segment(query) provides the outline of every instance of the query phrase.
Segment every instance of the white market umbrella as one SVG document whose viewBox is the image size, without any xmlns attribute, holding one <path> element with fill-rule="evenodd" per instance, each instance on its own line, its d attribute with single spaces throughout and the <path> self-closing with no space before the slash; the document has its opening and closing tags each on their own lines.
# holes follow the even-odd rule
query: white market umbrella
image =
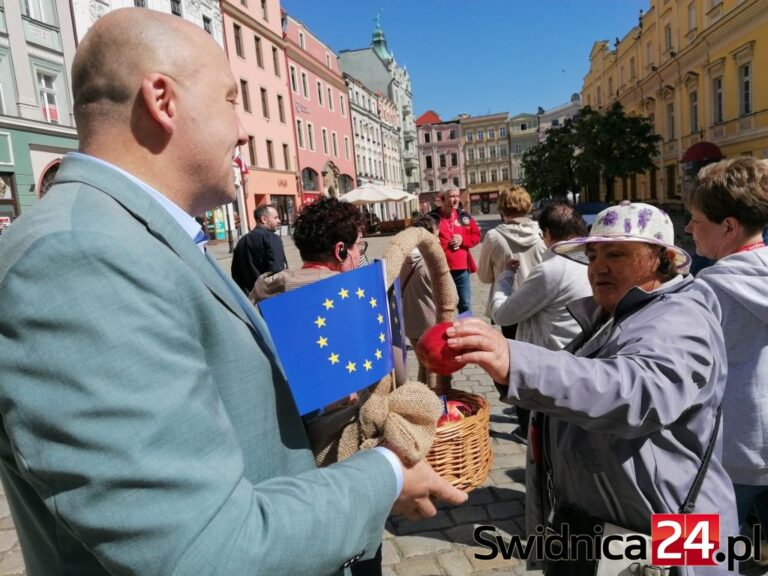
<svg viewBox="0 0 768 576">
<path fill-rule="evenodd" d="M 378 203 L 383 202 L 401 202 L 416 199 L 415 195 L 410 194 L 403 190 L 396 189 L 381 185 L 375 184 L 370 182 L 366 182 L 360 186 L 341 196 L 340 200 L 352 203 L 357 205 Z"/>
</svg>

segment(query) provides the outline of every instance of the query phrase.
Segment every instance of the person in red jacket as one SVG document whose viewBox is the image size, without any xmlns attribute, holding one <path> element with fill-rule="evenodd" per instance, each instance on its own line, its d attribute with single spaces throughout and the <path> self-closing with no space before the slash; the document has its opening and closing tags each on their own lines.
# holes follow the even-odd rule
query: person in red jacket
<svg viewBox="0 0 768 576">
<path fill-rule="evenodd" d="M 471 301 L 471 287 L 470 274 L 476 272 L 477 266 L 469 250 L 480 242 L 481 235 L 476 221 L 459 207 L 460 201 L 460 191 L 455 188 L 442 189 L 440 196 L 442 201 L 441 206 L 429 213 L 439 223 L 439 239 L 446 256 L 451 274 L 455 284 L 459 298 L 458 311 L 462 313 L 470 309 Z"/>
</svg>

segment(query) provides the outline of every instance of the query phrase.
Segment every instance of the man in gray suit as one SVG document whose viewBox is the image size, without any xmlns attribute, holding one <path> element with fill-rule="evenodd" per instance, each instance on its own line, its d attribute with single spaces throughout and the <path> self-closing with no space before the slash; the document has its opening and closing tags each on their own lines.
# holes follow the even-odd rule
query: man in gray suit
<svg viewBox="0 0 768 576">
<path fill-rule="evenodd" d="M 317 470 L 300 419 L 264 323 L 233 282 L 192 241 L 199 228 L 192 216 L 234 198 L 231 164 L 235 148 L 247 140 L 236 112 L 237 87 L 223 52 L 207 34 L 186 21 L 142 8 L 111 12 L 98 21 L 80 44 L 71 72 L 81 152 L 66 155 L 51 191 L 2 237 L 0 251 L 0 471 L 24 553 L 28 575 L 278 575 L 333 574 L 376 551 L 389 509 L 415 517 L 434 515 L 433 496 L 460 504 L 467 496 L 449 486 L 423 462 L 408 469 L 386 448 L 362 452 L 336 465 Z"/>
</svg>

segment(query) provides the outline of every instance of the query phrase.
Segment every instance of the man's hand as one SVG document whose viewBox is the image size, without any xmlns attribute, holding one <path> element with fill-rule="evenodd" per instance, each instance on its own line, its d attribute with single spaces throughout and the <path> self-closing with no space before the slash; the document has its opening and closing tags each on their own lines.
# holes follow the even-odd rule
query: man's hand
<svg viewBox="0 0 768 576">
<path fill-rule="evenodd" d="M 496 383 L 507 384 L 510 368 L 509 348 L 506 340 L 500 332 L 478 318 L 469 318 L 454 323 L 446 332 L 448 337 L 447 344 L 451 349 L 461 352 L 455 358 L 457 362 L 477 364 L 487 372 Z"/>
<path fill-rule="evenodd" d="M 454 234 L 451 237 L 450 241 L 449 239 L 449 247 L 453 250 L 458 250 L 461 246 L 463 239 L 461 235 L 459 234 Z"/>
<path fill-rule="evenodd" d="M 392 508 L 394 514 L 402 515 L 411 520 L 417 520 L 431 517 L 435 515 L 437 511 L 433 501 L 439 499 L 451 504 L 458 505 L 464 503 L 468 497 L 466 493 L 454 487 L 436 473 L 425 459 L 408 468 L 403 465 L 404 479 L 402 492 Z"/>
</svg>

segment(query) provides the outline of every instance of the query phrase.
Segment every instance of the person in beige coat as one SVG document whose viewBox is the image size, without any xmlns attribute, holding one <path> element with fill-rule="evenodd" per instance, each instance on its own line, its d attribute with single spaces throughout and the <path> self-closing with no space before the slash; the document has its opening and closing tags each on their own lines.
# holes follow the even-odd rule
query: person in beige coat
<svg viewBox="0 0 768 576">
<path fill-rule="evenodd" d="M 406 336 L 414 349 L 421 335 L 430 327 L 436 324 L 436 309 L 429 271 L 418 249 L 414 249 L 406 259 L 401 269 L 400 278 L 403 306 L 403 318 Z M 442 389 L 450 384 L 451 378 L 432 374 L 419 362 L 418 380 L 431 385 L 435 388 Z M 438 231 L 438 224 L 430 215 L 423 215 L 412 224 L 413 227 L 421 227 L 437 235 Z M 428 378 L 433 378 L 436 382 L 429 382 Z M 451 283 L 454 292 L 456 287 Z"/>
<path fill-rule="evenodd" d="M 478 277 L 483 282 L 491 284 L 486 315 L 492 318 L 493 285 L 502 274 L 507 263 L 511 260 L 519 261 L 519 266 L 513 280 L 512 288 L 516 290 L 525 280 L 533 268 L 541 262 L 547 251 L 539 225 L 529 216 L 532 204 L 530 196 L 524 187 L 514 185 L 500 192 L 497 204 L 498 210 L 502 216 L 503 222 L 487 233 L 483 242 L 478 267 Z M 513 433 L 520 442 L 526 442 L 530 412 L 522 407 L 515 407 L 519 426 Z M 500 326 L 505 339 L 514 339 L 517 331 L 517 324 Z"/>
<path fill-rule="evenodd" d="M 529 215 L 531 208 L 531 197 L 522 186 L 513 186 L 500 192 L 497 204 L 498 210 L 504 220 L 497 227 L 487 232 L 483 241 L 478 267 L 478 276 L 481 281 L 491 285 L 487 314 L 491 316 L 490 302 L 493 291 L 492 286 L 502 273 L 507 263 L 511 260 L 520 261 L 520 266 L 516 275 L 514 289 L 518 288 L 536 265 L 541 262 L 547 249 L 542 238 L 539 226 Z M 511 339 L 515 337 L 516 326 L 502 326 L 502 331 L 505 337 Z"/>
</svg>

